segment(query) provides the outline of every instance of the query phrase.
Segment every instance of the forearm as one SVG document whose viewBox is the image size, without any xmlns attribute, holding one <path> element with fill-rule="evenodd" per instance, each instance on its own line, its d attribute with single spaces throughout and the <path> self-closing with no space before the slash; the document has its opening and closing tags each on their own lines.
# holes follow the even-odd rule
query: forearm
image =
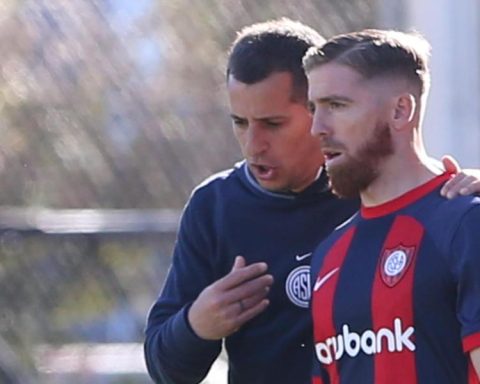
<svg viewBox="0 0 480 384">
<path fill-rule="evenodd" d="M 180 384 L 190 384 L 200 382 L 206 375 L 221 349 L 221 341 L 204 341 L 194 334 L 187 323 L 185 308 L 164 322 L 160 323 L 155 318 L 155 307 L 150 314 L 146 331 L 145 348 L 145 357 L 149 374 L 158 383 L 167 383 L 172 382 Z"/>
<path fill-rule="evenodd" d="M 187 312 L 190 305 L 208 285 L 217 279 L 211 265 L 215 247 L 213 229 L 206 231 L 209 227 L 206 223 L 206 218 L 210 216 L 208 205 L 204 205 L 204 201 L 195 193 L 189 202 L 183 214 L 173 256 L 172 263 L 161 294 L 150 311 L 147 322 L 145 344 L 145 358 L 149 373 L 156 383 L 192 384 L 200 382 L 206 375 L 221 349 L 221 340 L 215 341 L 206 341 L 197 336 L 193 331 L 187 319 Z"/>
</svg>

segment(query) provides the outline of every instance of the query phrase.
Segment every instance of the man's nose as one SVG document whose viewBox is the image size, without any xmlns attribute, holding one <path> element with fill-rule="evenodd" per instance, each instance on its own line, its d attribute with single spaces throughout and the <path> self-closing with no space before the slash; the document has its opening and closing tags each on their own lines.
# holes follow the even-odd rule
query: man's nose
<svg viewBox="0 0 480 384">
<path fill-rule="evenodd" d="M 318 137 L 326 136 L 330 133 L 330 129 L 325 118 L 321 112 L 317 111 L 316 110 L 313 116 L 311 130 L 311 134 L 314 136 L 320 136 Z"/>
<path fill-rule="evenodd" d="M 263 129 L 259 125 L 254 123 L 250 125 L 247 131 L 245 148 L 248 156 L 256 156 L 261 154 L 267 150 L 269 146 L 268 136 L 267 132 Z"/>
</svg>

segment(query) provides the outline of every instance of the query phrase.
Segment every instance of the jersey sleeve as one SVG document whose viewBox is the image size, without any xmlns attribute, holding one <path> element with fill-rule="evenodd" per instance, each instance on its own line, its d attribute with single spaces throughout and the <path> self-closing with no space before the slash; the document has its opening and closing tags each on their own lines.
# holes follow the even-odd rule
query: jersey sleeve
<svg viewBox="0 0 480 384">
<path fill-rule="evenodd" d="M 194 333 L 187 319 L 187 315 L 191 304 L 203 289 L 215 280 L 212 264 L 213 246 L 213 237 L 207 229 L 212 227 L 207 215 L 203 213 L 194 195 L 184 211 L 181 221 L 180 228 L 175 247 L 171 266 L 161 293 L 149 312 L 145 334 L 145 342 L 144 347 L 146 364 L 149 374 L 156 383 L 172 383 L 181 384 L 198 383 L 205 377 L 221 350 L 221 341 L 211 341 L 203 340 Z"/>
<path fill-rule="evenodd" d="M 457 281 L 457 316 L 461 324 L 461 335 L 464 352 L 468 352 L 476 348 L 480 347 L 480 204 L 476 204 L 466 212 L 463 216 L 453 238 L 452 247 L 452 252 L 454 267 L 453 271 Z"/>
</svg>

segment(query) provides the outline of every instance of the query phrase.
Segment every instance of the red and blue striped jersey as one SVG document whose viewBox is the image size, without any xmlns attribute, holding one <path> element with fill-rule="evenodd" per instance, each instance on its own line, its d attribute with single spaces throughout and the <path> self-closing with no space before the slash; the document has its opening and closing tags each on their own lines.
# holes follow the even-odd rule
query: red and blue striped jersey
<svg viewBox="0 0 480 384">
<path fill-rule="evenodd" d="M 445 173 L 394 200 L 375 207 L 362 207 L 359 213 L 332 233 L 315 251 L 312 262 L 312 284 L 313 290 L 311 307 L 313 316 L 315 353 L 312 383 L 317 384 L 405 384 L 444 384 L 479 383 L 469 357 L 469 351 L 480 347 L 480 198 L 470 196 L 447 200 L 439 195 L 440 186 L 450 177 Z"/>
</svg>

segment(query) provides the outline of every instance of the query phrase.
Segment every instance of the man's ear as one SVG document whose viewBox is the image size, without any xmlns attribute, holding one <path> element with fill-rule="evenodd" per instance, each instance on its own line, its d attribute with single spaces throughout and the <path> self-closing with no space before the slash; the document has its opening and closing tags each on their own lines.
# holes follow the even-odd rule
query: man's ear
<svg viewBox="0 0 480 384">
<path fill-rule="evenodd" d="M 416 98 L 410 93 L 403 93 L 396 97 L 394 101 L 392 116 L 392 124 L 395 129 L 400 130 L 404 127 L 412 123 L 417 107 Z"/>
</svg>

